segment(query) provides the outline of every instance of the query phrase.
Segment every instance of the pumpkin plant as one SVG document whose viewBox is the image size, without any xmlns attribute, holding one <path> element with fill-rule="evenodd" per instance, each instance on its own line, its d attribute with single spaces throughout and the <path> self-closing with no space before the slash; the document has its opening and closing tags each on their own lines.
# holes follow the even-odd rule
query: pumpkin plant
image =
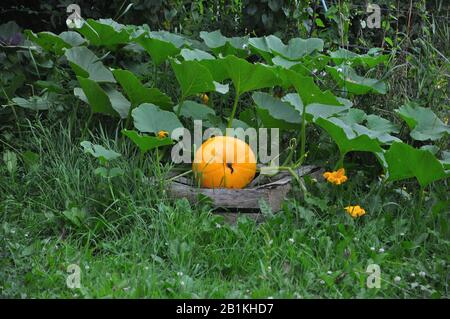
<svg viewBox="0 0 450 319">
<path fill-rule="evenodd" d="M 330 136 L 341 152 L 335 168 L 343 167 L 346 153 L 356 151 L 375 153 L 389 180 L 395 181 L 415 177 L 423 188 L 431 182 L 448 176 L 448 164 L 444 164 L 430 151 L 434 145 L 427 145 L 428 149 L 420 150 L 401 142 L 398 126 L 375 114 L 367 114 L 353 106 L 351 99 L 356 95 L 369 94 L 384 94 L 388 88 L 383 80 L 368 78 L 366 74 L 388 61 L 389 56 L 383 54 L 381 49 L 374 48 L 366 54 L 359 54 L 342 49 L 324 52 L 323 40 L 315 38 L 305 39 L 295 38 L 285 43 L 274 35 L 259 38 L 245 37 L 225 37 L 218 31 L 200 33 L 200 41 L 164 31 L 152 31 L 146 26 L 130 26 L 120 24 L 109 19 L 89 20 L 81 28 L 57 35 L 46 32 L 26 32 L 27 37 L 55 59 L 55 63 L 70 66 L 67 72 L 78 86 L 69 88 L 83 102 L 90 105 L 91 119 L 98 113 L 118 119 L 123 135 L 131 139 L 143 154 L 172 144 L 170 137 L 158 137 L 159 132 L 171 133 L 177 127 L 190 127 L 194 120 L 202 119 L 207 126 L 229 127 L 279 128 L 288 139 L 281 169 L 293 172 L 307 159 L 307 136 L 310 126 Z M 216 156 L 206 153 L 207 162 L 198 163 L 192 167 L 202 186 L 216 187 L 221 184 L 232 187 L 243 187 L 253 178 L 255 165 L 244 162 L 242 167 L 234 162 L 215 163 Z M 429 109 L 410 104 L 398 108 L 399 120 L 404 120 L 411 131 L 412 139 L 438 141 L 448 136 L 448 125 L 439 120 Z M 159 87 L 149 87 L 143 77 L 128 69 L 126 62 L 118 65 L 114 56 L 119 52 L 141 52 L 152 66 L 178 86 L 170 93 Z M 219 137 L 203 144 L 196 153 L 201 155 L 220 141 L 231 147 L 246 148 L 245 142 Z M 23 108 L 32 108 L 32 100 L 16 97 L 10 101 Z M 423 157 L 435 164 L 426 177 L 422 173 Z M 208 106 L 198 98 L 202 94 L 208 94 Z M 53 93 L 62 94 L 68 91 L 64 86 Z M 270 169 L 261 169 L 263 174 L 275 171 Z M 331 88 L 336 86 L 340 89 L 332 92 Z M 37 112 L 45 109 L 35 107 Z"/>
</svg>

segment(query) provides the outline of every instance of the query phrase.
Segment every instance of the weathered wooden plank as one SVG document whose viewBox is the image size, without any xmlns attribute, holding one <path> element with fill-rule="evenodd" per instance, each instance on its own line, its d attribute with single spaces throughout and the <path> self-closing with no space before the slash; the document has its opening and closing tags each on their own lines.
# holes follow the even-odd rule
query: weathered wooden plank
<svg viewBox="0 0 450 319">
<path fill-rule="evenodd" d="M 281 209 L 282 203 L 288 193 L 291 189 L 291 183 L 292 177 L 287 172 L 281 172 L 273 177 L 264 179 L 265 184 L 258 184 L 264 180 L 262 178 L 257 182 L 252 183 L 249 188 L 241 189 L 224 189 L 226 188 L 211 189 L 201 188 L 194 186 L 191 180 L 182 177 L 171 182 L 168 187 L 169 195 L 175 198 L 185 198 L 192 203 L 198 203 L 202 195 L 211 199 L 213 204 L 216 208 L 255 209 L 259 209 L 261 200 L 264 200 L 271 208 L 274 213 Z M 303 176 L 313 171 L 316 168 L 312 166 L 305 166 L 297 170 L 298 176 Z"/>
</svg>

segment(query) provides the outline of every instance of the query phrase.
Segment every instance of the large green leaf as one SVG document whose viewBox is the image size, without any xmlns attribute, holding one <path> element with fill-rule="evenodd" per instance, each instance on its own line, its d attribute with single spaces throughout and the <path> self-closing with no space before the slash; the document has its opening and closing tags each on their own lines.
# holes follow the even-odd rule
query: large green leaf
<svg viewBox="0 0 450 319">
<path fill-rule="evenodd" d="M 217 55 L 222 54 L 223 56 L 232 55 L 243 57 L 247 56 L 246 46 L 248 41 L 248 37 L 234 37 L 230 38 L 226 37 L 221 34 L 220 29 L 212 32 L 208 32 L 204 31 L 200 32 L 200 36 L 204 41 L 205 44 Z"/>
<path fill-rule="evenodd" d="M 273 69 L 263 64 L 257 63 L 253 64 L 243 59 L 230 55 L 223 59 L 223 64 L 228 74 L 228 77 L 231 78 L 237 94 L 239 95 L 246 92 L 263 88 L 276 86 L 279 80 L 276 75 Z"/>
<path fill-rule="evenodd" d="M 345 104 L 341 106 L 337 105 L 330 105 L 318 103 L 311 103 L 306 106 L 306 115 L 307 113 L 306 121 L 313 122 L 321 117 L 326 118 L 332 117 L 343 112 L 347 111 L 352 105 L 348 100 L 337 98 L 340 103 Z M 285 95 L 282 99 L 282 101 L 292 104 L 301 116 L 303 113 L 303 103 L 298 94 L 296 93 L 290 93 Z"/>
<path fill-rule="evenodd" d="M 147 103 L 143 103 L 132 111 L 132 115 L 134 120 L 134 125 L 140 132 L 149 133 L 157 133 L 161 131 L 166 131 L 170 133 L 174 130 L 183 126 L 174 113 L 172 112 L 162 110 L 157 106 L 153 104 Z"/>
<path fill-rule="evenodd" d="M 177 55 L 181 51 L 171 43 L 157 39 L 149 38 L 143 36 L 134 40 L 141 45 L 147 52 L 151 57 L 153 61 L 156 65 L 159 65 L 167 59 L 168 57 Z"/>
<path fill-rule="evenodd" d="M 359 95 L 370 93 L 374 93 L 385 94 L 387 89 L 385 82 L 375 79 L 363 77 L 358 75 L 354 69 L 347 65 L 341 65 L 334 67 L 326 66 L 326 70 L 330 73 L 333 78 L 338 84 L 340 87 L 345 89 L 349 92 L 354 94 Z"/>
<path fill-rule="evenodd" d="M 224 66 L 222 59 L 217 59 L 210 54 L 204 51 L 196 49 L 194 50 L 183 48 L 180 54 L 185 61 L 196 61 L 207 68 L 210 72 L 214 80 L 218 82 L 221 82 L 227 78 L 228 74 Z"/>
<path fill-rule="evenodd" d="M 68 31 L 62 32 L 59 36 L 51 32 L 40 32 L 36 34 L 30 30 L 26 30 L 25 33 L 29 39 L 37 44 L 41 47 L 46 51 L 53 52 L 58 55 L 62 55 L 64 53 L 64 49 L 73 47 L 74 46 L 79 46 L 85 43 L 86 41 L 81 35 L 76 32 Z"/>
<path fill-rule="evenodd" d="M 323 118 L 318 118 L 315 123 L 321 127 L 330 135 L 337 145 L 342 155 L 344 155 L 351 151 L 363 151 L 377 153 L 382 153 L 383 151 L 378 142 L 375 138 L 371 138 L 367 135 L 359 135 L 354 131 L 344 122 L 340 119 L 336 118 L 331 118 L 327 119 Z"/>
<path fill-rule="evenodd" d="M 186 61 L 180 62 L 176 60 L 171 60 L 171 65 L 173 69 L 179 84 L 180 84 L 183 98 L 187 98 L 196 94 L 205 92 L 214 91 L 216 88 L 214 84 L 214 80 L 211 74 L 208 69 L 196 61 Z"/>
<path fill-rule="evenodd" d="M 106 68 L 103 64 L 93 52 L 87 48 L 83 46 L 79 47 L 74 47 L 66 50 L 65 55 L 75 73 L 79 76 L 83 77 L 88 78 L 93 81 L 100 82 L 110 82 L 114 83 L 116 82 L 110 70 Z"/>
<path fill-rule="evenodd" d="M 398 109 L 396 111 L 399 115 L 407 124 L 411 131 L 410 134 L 412 138 L 419 141 L 432 140 L 437 140 L 450 133 L 450 129 L 448 125 L 444 124 L 433 112 L 431 109 L 422 107 L 414 103 L 409 103 L 402 106 Z"/>
<path fill-rule="evenodd" d="M 295 89 L 301 98 L 302 102 L 307 105 L 313 103 L 317 103 L 329 105 L 342 105 L 342 102 L 328 90 L 324 92 L 315 84 L 313 78 L 307 76 L 303 76 L 291 70 L 279 68 L 278 71 L 279 76 L 285 78 L 285 81 L 289 82 Z"/>
<path fill-rule="evenodd" d="M 143 103 L 151 103 L 159 106 L 164 109 L 169 109 L 173 104 L 171 98 L 156 88 L 149 88 L 145 87 L 133 73 L 127 70 L 115 69 L 117 70 L 113 70 L 113 74 L 124 90 L 126 94 L 130 100 L 133 108 Z"/>
<path fill-rule="evenodd" d="M 276 56 L 272 58 L 271 62 L 275 65 L 288 69 L 290 69 L 305 76 L 310 76 L 313 74 L 317 74 L 325 68 L 330 59 L 328 56 L 321 54 L 317 54 L 313 56 L 304 56 L 301 60 L 295 61 L 291 61 L 284 58 L 280 56 Z"/>
<path fill-rule="evenodd" d="M 48 110 L 49 109 L 51 104 L 47 98 L 39 96 L 32 96 L 27 99 L 22 98 L 20 97 L 16 97 L 12 99 L 13 102 L 20 107 L 36 111 L 44 110 Z"/>
<path fill-rule="evenodd" d="M 359 109 L 351 109 L 346 113 L 341 113 L 336 117 L 346 125 L 341 126 L 348 132 L 352 132 L 358 135 L 366 135 L 374 139 L 383 144 L 389 144 L 396 141 L 398 142 L 401 140 L 389 134 L 396 131 L 396 127 L 392 123 L 387 120 L 377 116 L 373 115 L 369 117 L 368 123 L 370 123 L 367 127 L 362 124 L 366 121 L 368 117 L 365 112 Z"/>
<path fill-rule="evenodd" d="M 387 120 L 379 116 L 372 114 L 367 116 L 365 119 L 367 121 L 366 126 L 371 130 L 389 134 L 394 133 L 398 133 L 399 131 L 399 127 L 388 120 Z"/>
<path fill-rule="evenodd" d="M 211 108 L 203 104 L 198 103 L 193 101 L 184 101 L 181 108 L 180 115 L 195 120 L 207 120 L 210 114 L 215 115 L 215 111 Z M 179 105 L 178 105 L 174 107 L 174 112 L 178 112 Z"/>
<path fill-rule="evenodd" d="M 414 177 L 418 180 L 419 184 L 424 187 L 437 180 L 449 177 L 450 175 L 450 171 L 446 171 L 443 165 L 430 151 L 426 150 L 416 149 L 404 143 L 397 142 L 392 144 L 388 151 L 386 151 L 385 156 L 389 173 L 388 180 L 393 181 L 401 180 Z"/>
<path fill-rule="evenodd" d="M 14 21 L 8 21 L 8 22 L 1 24 L 0 25 L 0 45 L 13 45 L 13 43 L 16 45 L 23 41 L 19 39 L 14 39 L 16 38 L 18 34 L 20 34 L 22 30 L 20 26 Z M 2 18 L 7 18 L 4 16 L 2 16 Z M 19 41 L 15 41 L 15 40 L 19 40 Z"/>
<path fill-rule="evenodd" d="M 371 68 L 381 63 L 385 63 L 389 59 L 389 55 L 379 54 L 379 51 L 374 48 L 366 54 L 361 55 L 342 48 L 335 51 L 330 52 L 330 56 L 337 66 L 345 62 L 349 63 L 353 66 L 357 66 L 361 65 Z"/>
<path fill-rule="evenodd" d="M 147 52 L 151 57 L 153 61 L 156 65 L 160 65 L 162 63 L 170 57 L 174 57 L 180 53 L 182 47 L 189 44 L 183 37 L 164 31 L 160 31 L 156 32 L 143 32 L 135 37 L 134 41 L 142 46 Z"/>
<path fill-rule="evenodd" d="M 153 31 L 149 32 L 150 37 L 155 39 L 159 39 L 159 40 L 168 42 L 174 45 L 175 47 L 180 48 L 187 46 L 191 46 L 191 42 L 183 36 L 181 35 L 162 30 L 163 31 Z"/>
<path fill-rule="evenodd" d="M 172 139 L 168 137 L 162 138 L 154 136 L 142 135 L 137 132 L 133 130 L 129 130 L 122 130 L 122 134 L 126 136 L 132 140 L 138 147 L 142 153 L 144 153 L 156 148 L 163 146 L 172 145 L 173 143 Z"/>
<path fill-rule="evenodd" d="M 450 170 L 450 152 L 448 151 L 443 151 L 442 154 L 442 160 L 439 161 L 444 165 L 444 167 L 446 170 Z"/>
<path fill-rule="evenodd" d="M 194 60 L 198 61 L 207 60 L 214 60 L 215 58 L 214 56 L 209 53 L 208 52 L 197 49 L 191 49 L 183 48 L 180 52 L 180 54 L 183 58 L 186 61 L 190 61 Z"/>
<path fill-rule="evenodd" d="M 98 19 L 100 20 L 87 19 L 80 29 L 77 30 L 87 39 L 88 39 L 91 45 L 102 46 L 115 46 L 115 45 L 128 43 L 130 36 L 126 26 L 123 25 L 116 22 L 111 19 Z"/>
<path fill-rule="evenodd" d="M 389 134 L 397 128 L 389 124 L 387 120 L 370 117 L 369 119 L 371 127 L 362 126 L 362 122 L 367 121 L 368 116 L 361 110 L 355 109 L 349 109 L 346 113 L 342 113 L 330 118 L 318 117 L 314 122 L 324 129 L 332 138 L 338 146 L 342 156 L 351 151 L 362 151 L 371 152 L 375 154 L 382 165 L 386 167 L 383 150 L 379 144 L 387 144 L 400 141 L 399 139 Z"/>
<path fill-rule="evenodd" d="M 91 143 L 91 142 L 87 141 L 83 141 L 79 144 L 83 147 L 85 153 L 89 153 L 90 154 L 96 158 L 98 158 L 102 161 L 111 161 L 116 159 L 120 157 L 122 155 L 121 154 L 109 149 L 107 149 L 101 145 Z"/>
<path fill-rule="evenodd" d="M 106 91 L 96 82 L 89 79 L 77 76 L 77 78 L 84 93 L 85 97 L 79 95 L 79 91 L 75 89 L 75 94 L 81 99 L 85 101 L 86 98 L 92 109 L 93 113 L 100 113 L 115 116 L 119 115 L 122 118 L 127 118 L 131 104 L 121 93 L 116 90 L 111 89 Z"/>
<path fill-rule="evenodd" d="M 289 41 L 287 45 L 284 44 L 281 39 L 273 35 L 270 35 L 265 37 L 259 38 L 250 38 L 248 42 L 250 46 L 263 55 L 264 58 L 267 59 L 267 53 L 271 53 L 277 55 L 279 55 L 289 60 L 298 60 L 305 56 L 310 54 L 316 51 L 322 51 L 324 44 L 323 40 L 316 38 L 303 39 L 299 38 L 294 38 Z"/>
<path fill-rule="evenodd" d="M 257 106 L 257 111 L 264 126 L 269 128 L 276 127 L 286 129 L 299 129 L 299 125 L 301 124 L 301 118 L 300 114 L 290 103 L 282 101 L 266 93 L 260 92 L 254 92 L 252 96 L 254 101 Z"/>
</svg>

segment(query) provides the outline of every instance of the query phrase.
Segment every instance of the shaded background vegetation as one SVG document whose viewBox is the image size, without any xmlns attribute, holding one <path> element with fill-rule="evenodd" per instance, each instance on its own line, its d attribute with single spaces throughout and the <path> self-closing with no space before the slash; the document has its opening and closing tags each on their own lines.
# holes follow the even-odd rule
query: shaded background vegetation
<svg viewBox="0 0 450 319">
<path fill-rule="evenodd" d="M 377 71 L 376 78 L 386 78 L 390 84 L 389 94 L 381 96 L 361 97 L 357 104 L 367 111 L 381 113 L 385 116 L 393 115 L 393 109 L 408 101 L 413 101 L 423 106 L 430 107 L 444 118 L 448 118 L 448 91 L 450 38 L 449 23 L 450 2 L 442 0 L 426 1 L 422 0 L 400 1 L 381 0 L 377 1 L 319 0 L 262 0 L 258 1 L 242 0 L 169 0 L 129 0 L 93 1 L 55 0 L 30 2 L 5 0 L 0 9 L 1 24 L 14 20 L 21 28 L 36 31 L 51 31 L 57 33 L 66 30 L 67 6 L 74 2 L 80 6 L 82 18 L 112 18 L 123 24 L 148 24 L 151 29 L 179 32 L 197 39 L 201 30 L 211 31 L 219 29 L 226 36 L 240 36 L 248 34 L 255 36 L 274 34 L 286 41 L 294 36 L 323 38 L 327 49 L 334 50 L 338 47 L 345 47 L 358 53 L 365 53 L 371 47 L 381 47 L 392 54 L 389 72 Z M 46 72 L 46 61 L 36 63 L 44 69 L 37 70 L 32 59 L 24 53 L 15 55 L 6 51 L 0 55 L 3 71 L 1 83 L 9 97 L 19 94 L 34 94 L 25 80 Z M 380 29 L 363 28 L 361 24 L 367 17 L 367 3 L 379 4 L 382 13 Z M 4 92 L 0 92 L 0 104 L 6 104 Z M 11 110 L 0 109 L 1 114 L 12 116 Z M 21 70 L 16 69 L 18 64 L 22 66 Z"/>
</svg>

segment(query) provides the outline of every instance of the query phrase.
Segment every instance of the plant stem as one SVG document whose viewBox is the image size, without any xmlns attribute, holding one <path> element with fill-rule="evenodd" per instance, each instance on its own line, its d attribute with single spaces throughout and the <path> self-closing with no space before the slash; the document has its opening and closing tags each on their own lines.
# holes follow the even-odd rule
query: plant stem
<svg viewBox="0 0 450 319">
<path fill-rule="evenodd" d="M 287 166 L 290 162 L 293 156 L 293 154 L 298 144 L 298 140 L 300 140 L 302 132 L 300 130 L 299 133 L 295 141 L 295 146 L 294 144 L 291 148 L 290 146 L 290 151 L 284 162 L 283 162 L 282 166 Z"/>
<path fill-rule="evenodd" d="M 182 95 L 179 102 L 177 111 L 176 113 L 177 117 L 179 117 L 181 113 L 181 109 L 185 99 L 185 97 L 186 96 Z"/>
<path fill-rule="evenodd" d="M 145 153 L 142 151 L 140 151 L 139 160 L 139 166 L 143 168 L 144 170 L 144 159 Z"/>
<path fill-rule="evenodd" d="M 300 157 L 300 161 L 299 166 L 302 164 L 305 156 L 306 142 L 306 104 L 304 103 L 303 107 L 302 118 L 301 137 L 301 142 Z"/>
<path fill-rule="evenodd" d="M 131 122 L 132 112 L 133 108 L 131 105 L 128 113 L 128 116 L 126 120 L 125 127 L 125 129 L 129 129 Z"/>
<path fill-rule="evenodd" d="M 174 180 L 180 177 L 182 177 L 191 173 L 192 171 L 193 170 L 189 170 L 173 177 L 170 178 L 166 181 L 170 181 L 169 182 Z"/>
<path fill-rule="evenodd" d="M 228 120 L 227 128 L 231 128 L 233 119 L 234 119 L 237 108 L 238 101 L 240 96 L 239 92 L 236 92 L 235 98 L 232 110 L 232 112 Z"/>
<path fill-rule="evenodd" d="M 158 65 L 154 64 L 154 87 L 157 87 L 158 85 L 157 81 L 158 75 L 158 71 L 157 66 Z"/>
<path fill-rule="evenodd" d="M 343 167 L 343 163 L 345 155 L 345 153 L 340 152 L 340 156 L 338 161 L 335 167 L 335 171 L 336 170 Z"/>
<path fill-rule="evenodd" d="M 82 138 L 84 139 L 86 135 L 86 133 L 88 129 L 88 127 L 89 127 L 92 120 L 93 115 L 93 111 L 91 107 L 90 109 L 90 113 L 88 119 L 87 119 L 85 127 L 82 133 Z"/>
<path fill-rule="evenodd" d="M 116 201 L 115 195 L 113 189 L 111 181 L 111 178 L 108 178 L 108 184 L 111 196 L 112 196 L 113 201 Z"/>
<path fill-rule="evenodd" d="M 12 110 L 15 118 L 16 120 L 16 124 L 19 136 L 20 136 L 21 139 L 22 137 L 22 133 L 20 128 L 19 119 L 15 109 L 14 105 L 11 105 Z"/>
<path fill-rule="evenodd" d="M 419 196 L 419 197 L 418 210 L 419 211 L 421 210 L 423 206 L 424 194 L 424 187 L 420 187 Z"/>
</svg>

